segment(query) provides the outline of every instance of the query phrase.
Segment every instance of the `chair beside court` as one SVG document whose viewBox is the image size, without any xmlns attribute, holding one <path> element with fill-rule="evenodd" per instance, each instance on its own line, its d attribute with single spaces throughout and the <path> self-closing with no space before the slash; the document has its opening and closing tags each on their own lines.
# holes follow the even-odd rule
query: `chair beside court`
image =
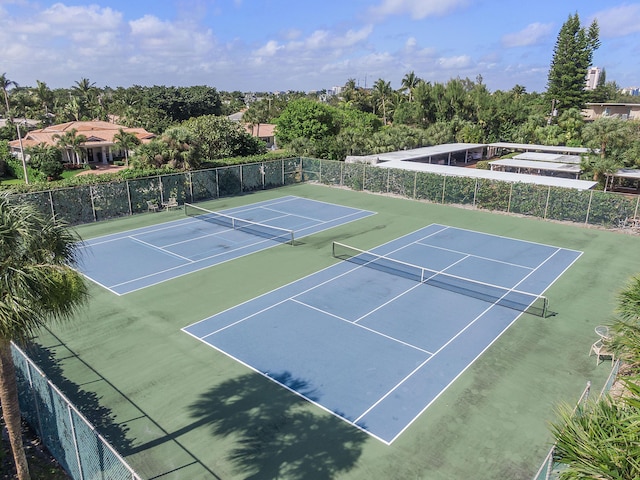
<svg viewBox="0 0 640 480">
<path fill-rule="evenodd" d="M 173 196 L 172 196 L 165 202 L 163 202 L 162 207 L 167 211 L 168 211 L 175 208 L 180 208 L 180 206 L 177 200 L 177 197 Z"/>
<path fill-rule="evenodd" d="M 158 212 L 160 208 L 156 201 L 151 200 L 147 200 L 146 203 L 147 203 L 148 211 L 149 212 Z"/>
<path fill-rule="evenodd" d="M 600 326 L 596 328 L 596 332 L 600 337 L 597 341 L 592 344 L 589 355 L 596 355 L 596 363 L 598 366 L 600 362 L 605 359 L 610 359 L 613 365 L 615 360 L 615 356 L 613 351 L 610 347 L 609 342 L 610 338 L 608 328 Z"/>
</svg>

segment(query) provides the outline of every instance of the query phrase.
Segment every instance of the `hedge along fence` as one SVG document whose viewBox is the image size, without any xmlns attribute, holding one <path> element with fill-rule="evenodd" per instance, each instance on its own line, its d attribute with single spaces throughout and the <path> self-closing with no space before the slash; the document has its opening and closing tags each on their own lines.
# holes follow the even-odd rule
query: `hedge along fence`
<svg viewBox="0 0 640 480">
<path fill-rule="evenodd" d="M 609 192 L 565 188 L 464 177 L 444 176 L 433 173 L 381 168 L 365 164 L 348 164 L 343 162 L 310 158 L 288 158 L 149 177 L 16 195 L 20 199 L 33 201 L 44 213 L 54 214 L 71 224 L 89 223 L 147 211 L 147 201 L 161 203 L 170 197 L 176 197 L 179 203 L 191 203 L 307 181 L 350 188 L 354 190 L 396 195 L 435 203 L 465 205 L 475 208 L 537 217 L 551 220 L 568 221 L 611 228 L 619 226 L 626 218 L 637 217 L 640 213 L 640 198 Z"/>
<path fill-rule="evenodd" d="M 362 163 L 349 164 L 335 161 L 302 158 L 302 170 L 303 180 L 316 181 L 323 184 L 346 187 L 356 190 L 395 195 L 442 204 L 468 205 L 474 208 L 532 216 L 550 220 L 567 221 L 610 228 L 619 226 L 628 218 L 640 215 L 640 196 L 633 197 L 622 194 L 592 190 L 585 190 L 521 183 L 515 183 L 476 178 L 439 175 L 435 173 L 381 168 Z"/>
<path fill-rule="evenodd" d="M 174 196 L 180 204 L 187 202 L 191 203 L 296 183 L 302 181 L 301 168 L 301 158 L 289 158 L 188 172 L 169 174 L 90 185 L 85 185 L 53 190 L 16 194 L 18 201 L 31 201 L 45 214 L 54 215 L 72 225 L 87 223 L 120 217 L 148 211 L 148 200 L 159 204 Z"/>
</svg>

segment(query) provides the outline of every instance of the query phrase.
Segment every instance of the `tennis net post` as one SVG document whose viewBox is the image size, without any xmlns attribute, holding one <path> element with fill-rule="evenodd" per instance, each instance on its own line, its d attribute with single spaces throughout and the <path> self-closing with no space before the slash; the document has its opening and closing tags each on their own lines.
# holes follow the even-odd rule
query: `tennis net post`
<svg viewBox="0 0 640 480">
<path fill-rule="evenodd" d="M 494 304 L 545 318 L 548 314 L 548 301 L 547 297 L 504 287 L 422 267 L 353 247 L 334 241 L 332 245 L 332 254 L 336 258 L 422 283 Z"/>
<path fill-rule="evenodd" d="M 231 229 L 246 232 L 251 234 L 283 243 L 294 245 L 295 239 L 293 230 L 286 229 L 244 219 L 213 211 L 185 202 L 184 209 L 186 215 L 194 218 Z"/>
</svg>

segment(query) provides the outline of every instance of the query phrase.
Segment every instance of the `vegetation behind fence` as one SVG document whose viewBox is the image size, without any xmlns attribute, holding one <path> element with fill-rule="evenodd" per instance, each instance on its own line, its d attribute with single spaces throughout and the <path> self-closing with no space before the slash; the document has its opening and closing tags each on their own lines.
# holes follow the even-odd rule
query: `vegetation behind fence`
<svg viewBox="0 0 640 480">
<path fill-rule="evenodd" d="M 557 187 L 465 177 L 439 175 L 434 173 L 382 168 L 360 163 L 352 164 L 336 161 L 307 158 L 291 158 L 187 172 L 38 192 L 18 194 L 18 198 L 35 202 L 43 212 L 56 215 L 72 225 L 99 221 L 148 211 L 147 201 L 160 204 L 170 197 L 175 197 L 180 204 L 187 202 L 191 203 L 307 181 L 316 181 L 322 184 L 345 187 L 359 191 L 388 194 L 437 203 L 464 205 L 480 209 L 532 216 L 550 220 L 566 221 L 609 228 L 621 226 L 627 218 L 637 217 L 640 212 L 640 197 L 608 192 Z"/>
</svg>

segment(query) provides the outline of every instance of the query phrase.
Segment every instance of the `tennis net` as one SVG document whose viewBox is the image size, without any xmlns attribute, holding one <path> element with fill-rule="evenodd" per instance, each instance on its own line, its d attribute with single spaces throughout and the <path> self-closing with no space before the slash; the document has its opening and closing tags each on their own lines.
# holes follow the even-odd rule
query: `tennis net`
<svg viewBox="0 0 640 480">
<path fill-rule="evenodd" d="M 280 242 L 294 245 L 294 231 L 243 219 L 212 211 L 185 202 L 184 207 L 186 215 L 200 220 L 219 225 L 232 229 L 241 231 Z"/>
<path fill-rule="evenodd" d="M 443 272 L 433 270 L 386 257 L 337 242 L 333 242 L 333 257 L 388 273 L 406 278 L 501 306 L 542 317 L 546 317 L 548 312 L 548 301 L 547 297 L 491 284 Z"/>
</svg>

